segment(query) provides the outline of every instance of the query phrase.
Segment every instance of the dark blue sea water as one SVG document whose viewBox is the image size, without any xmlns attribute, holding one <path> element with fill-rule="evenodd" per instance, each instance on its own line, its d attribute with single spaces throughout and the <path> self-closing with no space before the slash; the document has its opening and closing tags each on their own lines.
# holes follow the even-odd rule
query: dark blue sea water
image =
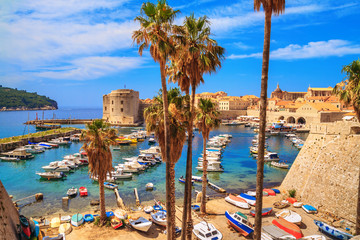
<svg viewBox="0 0 360 240">
<path fill-rule="evenodd" d="M 32 194 L 40 192 L 44 194 L 44 198 L 42 202 L 21 208 L 21 212 L 28 216 L 38 216 L 63 211 L 73 213 L 77 211 L 83 211 L 90 208 L 89 203 L 91 199 L 98 199 L 99 195 L 98 184 L 91 181 L 87 175 L 87 166 L 68 175 L 67 180 L 55 181 L 43 181 L 35 172 L 42 171 L 41 167 L 53 161 L 60 160 L 66 155 L 78 152 L 82 145 L 81 143 L 74 143 L 69 147 L 64 147 L 48 150 L 41 154 L 37 155 L 34 159 L 18 163 L 0 162 L 0 178 L 9 194 L 14 195 L 14 199 L 22 198 Z M 232 142 L 227 146 L 223 156 L 222 164 L 225 170 L 221 173 L 209 173 L 209 180 L 219 186 L 224 188 L 229 192 L 239 193 L 245 189 L 255 189 L 256 169 L 256 161 L 250 156 L 249 151 L 254 134 L 253 130 L 242 126 L 235 127 L 227 126 L 223 126 L 211 132 L 211 136 L 223 133 L 233 134 Z M 135 205 L 133 190 L 137 187 L 141 201 L 146 201 L 154 199 L 165 200 L 165 163 L 154 167 L 141 174 L 135 174 L 132 180 L 118 181 L 120 194 L 126 205 Z M 0 136 L 5 137 L 22 134 L 25 128 L 22 123 L 26 121 L 29 113 L 31 120 L 36 117 L 35 111 L 23 112 L 0 112 Z M 278 152 L 281 159 L 292 163 L 296 158 L 298 151 L 287 138 L 279 136 L 271 136 L 268 140 L 270 150 Z M 51 118 L 54 112 L 57 118 L 68 118 L 71 113 L 71 118 L 99 118 L 102 114 L 101 109 L 68 109 L 52 111 L 44 111 L 45 118 Z M 137 155 L 140 149 L 150 148 L 147 140 L 134 146 L 122 146 L 120 151 L 113 151 L 113 165 L 123 162 L 122 158 Z M 276 169 L 266 164 L 264 186 L 274 186 L 280 183 L 286 175 L 287 170 Z M 67 188 L 84 186 L 88 188 L 89 194 L 87 198 L 76 197 L 70 201 L 69 207 L 63 208 L 61 198 L 66 195 Z M 196 132 L 193 144 L 193 174 L 201 177 L 201 173 L 196 170 L 197 160 L 202 151 L 202 138 L 200 133 Z M 185 144 L 181 157 L 175 167 L 177 178 L 185 174 L 185 168 L 187 145 Z M 181 205 L 185 186 L 176 180 L 176 199 Z M 106 189 L 106 205 L 111 207 L 116 205 L 114 192 Z M 149 181 L 155 184 L 155 190 L 150 192 L 145 190 L 145 186 Z M 119 128 L 121 134 L 131 133 L 132 128 Z M 201 184 L 195 184 L 192 190 L 201 190 Z M 213 190 L 209 189 L 208 194 L 217 194 Z M 42 111 L 38 111 L 38 115 L 42 116 Z"/>
</svg>

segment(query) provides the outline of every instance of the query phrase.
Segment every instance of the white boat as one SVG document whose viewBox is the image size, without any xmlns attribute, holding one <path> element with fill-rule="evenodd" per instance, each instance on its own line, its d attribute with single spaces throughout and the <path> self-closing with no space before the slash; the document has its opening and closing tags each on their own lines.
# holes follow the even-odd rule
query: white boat
<svg viewBox="0 0 360 240">
<path fill-rule="evenodd" d="M 25 145 L 23 148 L 25 149 L 27 153 L 31 153 L 35 154 L 44 152 L 45 151 L 44 148 L 40 147 L 36 145 Z"/>
<path fill-rule="evenodd" d="M 0 157 L 1 160 L 3 161 L 16 162 L 20 161 L 20 159 L 15 157 L 10 157 L 2 156 L 4 157 Z"/>
<path fill-rule="evenodd" d="M 58 166 L 58 162 L 56 161 L 54 162 L 50 162 L 49 165 L 41 167 L 43 168 L 41 169 L 44 169 L 46 171 L 51 171 L 55 170 Z"/>
<path fill-rule="evenodd" d="M 247 195 L 252 196 L 256 196 L 256 191 L 250 191 L 246 192 Z"/>
<path fill-rule="evenodd" d="M 287 221 L 298 225 L 301 224 L 302 219 L 300 215 L 297 213 L 293 211 L 286 209 L 283 210 L 279 212 L 275 213 L 275 216 L 279 218 L 280 217 L 281 217 Z"/>
<path fill-rule="evenodd" d="M 154 186 L 153 183 L 147 183 L 145 187 L 147 191 L 148 190 L 153 190 Z"/>
<path fill-rule="evenodd" d="M 116 179 L 127 179 L 132 178 L 132 174 L 130 173 L 125 173 L 121 170 L 117 170 L 117 171 L 112 172 L 112 177 Z"/>
<path fill-rule="evenodd" d="M 226 198 L 225 196 L 225 201 L 227 201 L 227 202 L 232 204 L 238 207 L 245 209 L 249 209 L 250 207 L 250 206 L 247 201 L 242 198 L 235 196 L 231 194 L 229 194 Z"/>
<path fill-rule="evenodd" d="M 71 220 L 71 216 L 69 215 L 63 215 L 65 216 L 61 216 L 60 221 L 63 222 L 70 222 Z"/>
<path fill-rule="evenodd" d="M 302 237 L 302 239 L 311 240 L 326 240 L 327 238 L 325 236 L 321 235 L 312 235 L 308 236 Z"/>
<path fill-rule="evenodd" d="M 79 214 L 74 214 L 71 219 L 71 224 L 76 227 L 77 227 L 84 223 L 84 220 L 83 215 L 78 213 Z"/>
<path fill-rule="evenodd" d="M 284 169 L 288 169 L 289 167 L 289 165 L 282 162 L 278 162 L 272 161 L 270 164 L 275 167 Z"/>
<path fill-rule="evenodd" d="M 295 208 L 301 208 L 303 204 L 302 202 L 294 202 L 293 205 Z"/>
<path fill-rule="evenodd" d="M 145 150 L 140 150 L 141 155 L 142 154 L 147 153 L 153 153 L 159 155 L 161 155 L 161 150 L 159 146 L 154 146 L 150 148 Z"/>
<path fill-rule="evenodd" d="M 264 161 L 279 161 L 280 159 L 277 153 L 275 152 L 266 152 L 265 156 L 264 157 Z"/>
<path fill-rule="evenodd" d="M 139 217 L 139 218 L 135 220 L 129 219 L 129 222 L 134 229 L 144 232 L 147 232 L 150 228 L 152 226 L 152 222 L 142 217 Z"/>
<path fill-rule="evenodd" d="M 155 213 L 152 213 L 150 214 L 152 218 L 152 221 L 157 224 L 161 226 L 166 226 L 167 222 L 166 213 L 165 211 L 159 211 Z"/>
<path fill-rule="evenodd" d="M 207 171 L 210 172 L 222 172 L 225 171 L 221 168 L 220 163 L 216 162 L 209 162 L 207 167 Z M 201 165 L 199 161 L 199 165 L 195 168 L 198 169 L 196 170 L 203 171 L 202 163 Z"/>
<path fill-rule="evenodd" d="M 38 175 L 42 178 L 49 180 L 52 179 L 61 179 L 67 176 L 62 172 L 45 172 L 43 173 L 35 173 Z"/>
<path fill-rule="evenodd" d="M 199 239 L 204 240 L 214 240 L 212 239 L 220 240 L 222 239 L 222 235 L 221 232 L 216 229 L 213 224 L 202 221 L 194 226 L 193 232 L 195 236 Z"/>
<path fill-rule="evenodd" d="M 104 187 L 112 190 L 119 187 L 118 186 L 118 185 L 112 183 L 106 182 L 104 182 Z"/>
<path fill-rule="evenodd" d="M 154 138 L 149 138 L 149 144 L 153 144 L 157 142 L 156 141 Z"/>
<path fill-rule="evenodd" d="M 143 209 L 145 213 L 149 213 L 148 214 L 154 211 L 153 207 L 151 206 L 145 206 Z"/>
<path fill-rule="evenodd" d="M 46 240 L 66 240 L 65 235 L 65 233 L 59 233 L 58 235 L 54 237 L 45 236 L 41 239 Z"/>
<path fill-rule="evenodd" d="M 221 158 L 220 157 L 216 157 L 208 156 L 206 158 L 207 161 L 215 161 L 213 162 L 218 161 L 219 162 Z M 199 161 L 203 161 L 203 157 L 199 157 L 198 160 Z"/>
<path fill-rule="evenodd" d="M 73 188 L 68 189 L 67 194 L 69 196 L 76 196 L 77 194 L 77 188 L 71 187 Z"/>
<path fill-rule="evenodd" d="M 127 219 L 127 212 L 125 210 L 121 209 L 118 209 L 114 211 L 114 214 L 117 218 L 122 219 Z"/>
</svg>

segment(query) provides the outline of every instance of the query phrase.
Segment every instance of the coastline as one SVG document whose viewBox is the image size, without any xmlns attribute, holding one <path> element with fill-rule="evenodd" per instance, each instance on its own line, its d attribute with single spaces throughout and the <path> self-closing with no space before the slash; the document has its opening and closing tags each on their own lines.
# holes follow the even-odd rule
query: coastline
<svg viewBox="0 0 360 240">
<path fill-rule="evenodd" d="M 9 108 L 9 109 L 5 107 L 1 108 L 0 107 L 0 112 L 17 111 L 29 111 L 44 110 L 44 111 L 47 110 L 58 110 L 58 108 L 50 106 L 44 106 L 46 107 L 36 108 L 27 108 L 23 107 L 19 108 Z"/>
</svg>

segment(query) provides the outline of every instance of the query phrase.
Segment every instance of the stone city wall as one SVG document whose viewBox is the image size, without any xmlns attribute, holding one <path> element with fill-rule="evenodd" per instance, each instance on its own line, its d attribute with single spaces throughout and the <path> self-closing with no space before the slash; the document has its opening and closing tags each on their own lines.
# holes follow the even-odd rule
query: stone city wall
<svg viewBox="0 0 360 240">
<path fill-rule="evenodd" d="M 310 133 L 304 145 L 290 169 L 280 187 L 282 191 L 287 191 L 291 189 L 296 189 L 296 198 L 306 204 L 310 204 L 317 208 L 319 212 L 330 213 L 338 218 L 342 218 L 354 222 L 356 218 L 356 206 L 359 183 L 360 150 L 360 125 L 352 122 L 336 122 L 332 123 L 312 124 Z"/>
<path fill-rule="evenodd" d="M 247 110 L 219 110 L 220 114 L 220 119 L 227 119 L 232 118 L 234 119 L 238 117 L 239 116 L 247 115 Z"/>
</svg>

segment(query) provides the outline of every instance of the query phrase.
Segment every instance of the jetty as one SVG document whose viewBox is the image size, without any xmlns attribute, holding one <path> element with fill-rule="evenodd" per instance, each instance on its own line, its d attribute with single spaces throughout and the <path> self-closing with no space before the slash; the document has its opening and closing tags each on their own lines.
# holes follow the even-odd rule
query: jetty
<svg viewBox="0 0 360 240">
<path fill-rule="evenodd" d="M 208 186 L 212 189 L 220 193 L 226 193 L 226 190 L 210 182 L 208 182 Z"/>
</svg>

